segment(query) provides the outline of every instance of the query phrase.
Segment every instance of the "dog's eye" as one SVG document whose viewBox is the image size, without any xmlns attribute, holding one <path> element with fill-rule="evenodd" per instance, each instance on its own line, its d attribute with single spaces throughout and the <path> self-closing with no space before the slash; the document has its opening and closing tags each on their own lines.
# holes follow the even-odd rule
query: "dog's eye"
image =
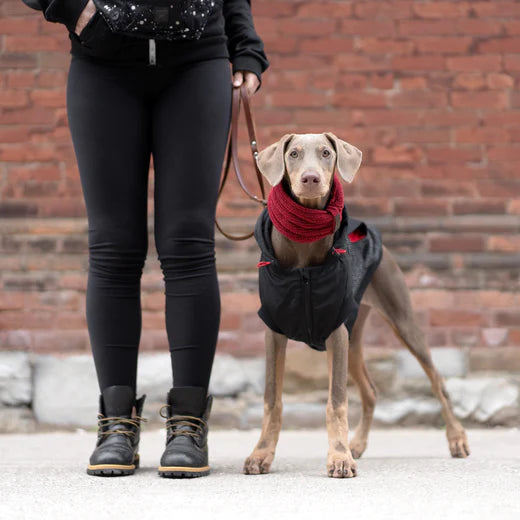
<svg viewBox="0 0 520 520">
<path fill-rule="evenodd" d="M 290 157 L 294 158 L 298 157 L 298 152 L 296 150 L 292 150 L 289 155 L 290 155 Z"/>
<path fill-rule="evenodd" d="M 322 156 L 325 157 L 329 157 L 330 155 L 330 151 L 326 149 L 325 148 L 322 152 Z"/>
</svg>

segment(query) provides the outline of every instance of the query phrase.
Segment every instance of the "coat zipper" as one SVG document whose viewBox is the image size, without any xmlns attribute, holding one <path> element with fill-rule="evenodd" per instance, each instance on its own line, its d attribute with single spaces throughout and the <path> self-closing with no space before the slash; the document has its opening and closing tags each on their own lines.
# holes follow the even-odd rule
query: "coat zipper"
<svg viewBox="0 0 520 520">
<path fill-rule="evenodd" d="M 302 276 L 304 281 L 305 289 L 305 302 L 306 322 L 308 337 L 309 342 L 312 342 L 311 323 L 311 313 L 310 290 L 310 280 L 306 272 L 302 272 Z"/>
</svg>

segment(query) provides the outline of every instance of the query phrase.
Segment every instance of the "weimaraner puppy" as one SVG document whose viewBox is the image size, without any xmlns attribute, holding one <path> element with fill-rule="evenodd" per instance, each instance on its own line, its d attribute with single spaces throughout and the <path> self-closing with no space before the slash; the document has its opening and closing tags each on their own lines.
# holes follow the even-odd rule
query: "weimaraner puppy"
<svg viewBox="0 0 520 520">
<path fill-rule="evenodd" d="M 376 389 L 367 371 L 362 352 L 362 329 L 372 308 L 376 309 L 390 325 L 396 335 L 418 360 L 430 380 L 433 393 L 440 401 L 450 453 L 454 457 L 467 457 L 470 452 L 465 430 L 455 416 L 442 378 L 434 366 L 424 334 L 415 320 L 410 297 L 403 275 L 391 253 L 383 246 L 382 258 L 363 296 L 350 338 L 346 326 L 342 324 L 330 334 L 325 343 L 328 358 L 329 390 L 326 413 L 329 447 L 327 461 L 327 472 L 330 477 L 354 477 L 358 473 L 355 460 L 365 452 L 376 400 Z M 285 178 L 291 189 L 293 200 L 307 207 L 322 209 L 326 206 L 336 166 L 342 179 L 351 183 L 360 165 L 362 153 L 355 147 L 329 132 L 318 134 L 285 134 L 279 141 L 268 146 L 257 155 L 257 164 L 263 175 L 273 187 Z M 265 335 L 266 355 L 266 375 L 263 424 L 260 439 L 250 456 L 244 461 L 243 472 L 247 474 L 268 473 L 274 458 L 282 420 L 282 391 L 287 337 L 266 327 Z M 272 246 L 277 260 L 285 267 L 303 267 L 322 263 L 334 242 L 332 233 L 319 241 L 304 243 L 291 241 L 273 226 L 271 233 Z M 351 375 L 358 387 L 362 401 L 362 416 L 352 439 L 348 443 L 347 394 L 347 374 Z M 302 182 L 302 176 L 310 170 L 319 176 L 311 188 Z"/>
</svg>

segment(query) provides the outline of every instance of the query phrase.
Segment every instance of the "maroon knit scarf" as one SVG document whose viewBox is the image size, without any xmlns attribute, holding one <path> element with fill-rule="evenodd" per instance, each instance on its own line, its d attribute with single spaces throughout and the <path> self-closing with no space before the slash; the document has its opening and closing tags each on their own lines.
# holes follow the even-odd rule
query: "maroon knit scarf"
<svg viewBox="0 0 520 520">
<path fill-rule="evenodd" d="M 273 224 L 277 230 L 292 241 L 303 243 L 315 241 L 335 232 L 336 224 L 336 214 L 341 222 L 342 211 L 344 204 L 344 195 L 342 186 L 336 174 L 334 174 L 332 189 L 329 201 L 325 209 L 317 209 L 307 208 L 293 200 L 283 187 L 283 181 L 272 187 L 268 196 L 267 205 L 268 212 Z"/>
</svg>

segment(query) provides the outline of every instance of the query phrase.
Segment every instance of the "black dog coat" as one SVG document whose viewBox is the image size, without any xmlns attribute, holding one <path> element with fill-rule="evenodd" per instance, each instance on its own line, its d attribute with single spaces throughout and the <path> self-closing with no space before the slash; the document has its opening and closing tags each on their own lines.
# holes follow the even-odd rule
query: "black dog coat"
<svg viewBox="0 0 520 520">
<path fill-rule="evenodd" d="M 350 334 L 358 313 L 360 303 L 364 292 L 382 257 L 382 243 L 380 233 L 376 228 L 356 219 L 349 219 L 346 206 L 342 209 L 342 218 L 340 226 L 334 235 L 333 245 L 325 262 L 321 265 L 298 268 L 283 268 L 275 257 L 270 237 L 273 225 L 266 206 L 259 216 L 255 225 L 254 236 L 261 250 L 259 277 L 259 293 L 261 304 L 258 315 L 269 328 L 294 340 L 303 342 L 312 348 L 321 351 L 325 351 L 325 339 L 343 322 Z"/>
</svg>

